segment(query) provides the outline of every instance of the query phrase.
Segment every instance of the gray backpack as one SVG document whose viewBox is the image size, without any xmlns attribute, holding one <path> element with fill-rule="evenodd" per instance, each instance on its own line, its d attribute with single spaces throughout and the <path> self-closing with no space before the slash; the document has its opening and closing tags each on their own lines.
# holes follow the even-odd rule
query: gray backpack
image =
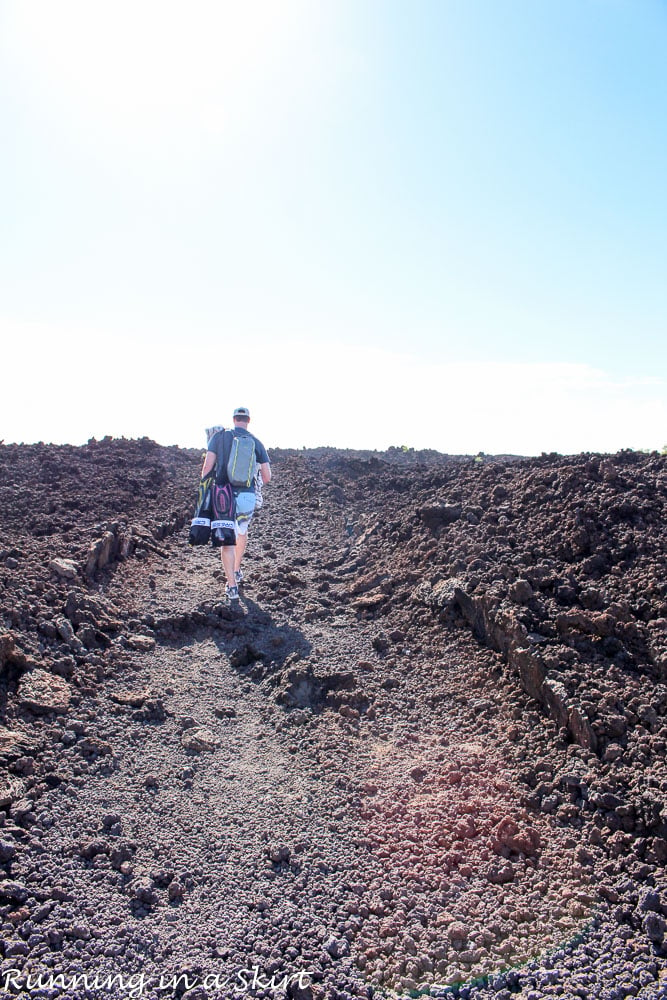
<svg viewBox="0 0 667 1000">
<path fill-rule="evenodd" d="M 232 435 L 227 462 L 227 475 L 229 483 L 235 487 L 250 487 L 255 475 L 256 458 L 254 437 L 247 435 L 238 436 Z"/>
</svg>

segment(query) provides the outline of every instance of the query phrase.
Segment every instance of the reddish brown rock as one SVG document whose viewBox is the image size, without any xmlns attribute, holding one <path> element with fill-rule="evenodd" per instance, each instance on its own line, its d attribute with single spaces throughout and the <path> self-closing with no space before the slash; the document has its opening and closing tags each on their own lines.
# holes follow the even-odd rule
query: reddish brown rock
<svg viewBox="0 0 667 1000">
<path fill-rule="evenodd" d="M 18 699 L 22 705 L 37 713 L 63 713 L 67 711 L 70 701 L 70 688 L 66 681 L 61 677 L 40 669 L 33 669 L 22 676 L 18 689 Z"/>
</svg>

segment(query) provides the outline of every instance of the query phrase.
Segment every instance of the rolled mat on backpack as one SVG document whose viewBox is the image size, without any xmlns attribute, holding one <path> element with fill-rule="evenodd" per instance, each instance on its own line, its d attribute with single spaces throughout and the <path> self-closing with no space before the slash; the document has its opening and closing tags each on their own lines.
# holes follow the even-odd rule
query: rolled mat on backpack
<svg viewBox="0 0 667 1000">
<path fill-rule="evenodd" d="M 192 520 L 189 535 L 189 545 L 207 545 L 211 536 L 212 502 L 213 475 L 201 480 L 199 486 L 194 516 Z"/>
</svg>

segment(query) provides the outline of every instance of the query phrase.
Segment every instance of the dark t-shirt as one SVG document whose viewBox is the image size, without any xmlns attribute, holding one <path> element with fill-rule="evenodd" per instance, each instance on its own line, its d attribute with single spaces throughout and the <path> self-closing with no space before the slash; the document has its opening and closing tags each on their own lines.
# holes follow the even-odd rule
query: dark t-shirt
<svg viewBox="0 0 667 1000">
<path fill-rule="evenodd" d="M 255 443 L 255 451 L 256 461 L 261 464 L 270 462 L 268 452 L 262 443 L 246 429 L 241 427 L 234 427 L 229 429 L 233 436 L 238 437 L 252 437 Z M 215 452 L 217 461 L 218 468 L 223 464 L 224 446 L 224 437 L 226 430 L 216 432 L 209 442 L 208 447 L 209 451 Z M 243 487 L 243 492 L 255 492 L 254 477 L 248 487 Z"/>
</svg>

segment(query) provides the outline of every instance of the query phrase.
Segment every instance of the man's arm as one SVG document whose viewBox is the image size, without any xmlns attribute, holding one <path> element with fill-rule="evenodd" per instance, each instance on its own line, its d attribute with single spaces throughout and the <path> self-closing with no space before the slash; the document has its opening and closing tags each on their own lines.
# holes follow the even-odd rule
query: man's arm
<svg viewBox="0 0 667 1000">
<path fill-rule="evenodd" d="M 262 484 L 267 485 L 271 480 L 271 471 L 268 452 L 262 443 L 255 438 L 257 450 L 257 460 L 259 464 L 259 468 Z"/>
<path fill-rule="evenodd" d="M 212 451 L 207 451 L 201 473 L 201 478 L 204 479 L 215 467 L 217 459 L 216 453 Z"/>
</svg>

